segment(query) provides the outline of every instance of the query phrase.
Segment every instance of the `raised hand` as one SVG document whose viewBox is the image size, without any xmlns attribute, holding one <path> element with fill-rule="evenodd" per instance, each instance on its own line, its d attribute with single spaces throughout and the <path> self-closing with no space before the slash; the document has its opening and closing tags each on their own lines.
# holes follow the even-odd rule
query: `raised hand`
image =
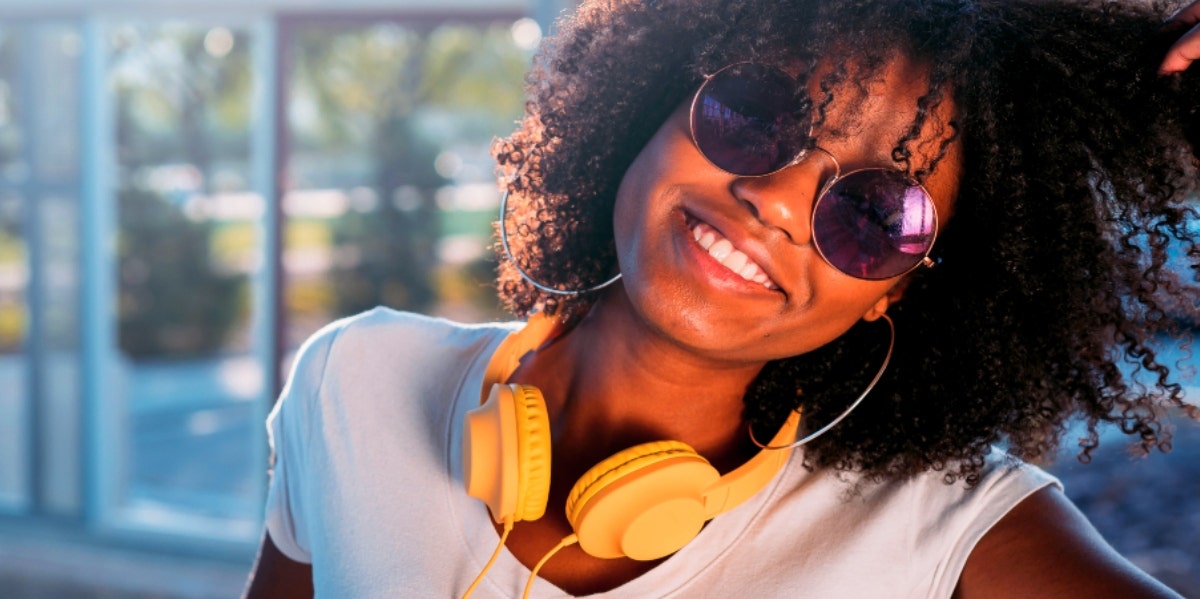
<svg viewBox="0 0 1200 599">
<path fill-rule="evenodd" d="M 1159 69 L 1160 74 L 1166 75 L 1183 72 L 1189 68 L 1193 62 L 1200 58 L 1200 0 L 1196 0 L 1176 13 L 1168 22 L 1168 26 L 1177 26 L 1186 31 L 1169 50 Z"/>
</svg>

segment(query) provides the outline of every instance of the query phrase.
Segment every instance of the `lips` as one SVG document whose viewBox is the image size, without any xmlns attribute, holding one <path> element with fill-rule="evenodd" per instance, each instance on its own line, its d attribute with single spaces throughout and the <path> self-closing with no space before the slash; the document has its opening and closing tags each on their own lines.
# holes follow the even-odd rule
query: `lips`
<svg viewBox="0 0 1200 599">
<path fill-rule="evenodd" d="M 770 291 L 779 289 L 778 285 L 768 277 L 762 267 L 734 246 L 732 242 L 723 236 L 713 227 L 703 222 L 695 221 L 690 223 L 693 237 L 698 244 L 715 260 L 727 269 L 748 281 L 760 284 Z"/>
</svg>

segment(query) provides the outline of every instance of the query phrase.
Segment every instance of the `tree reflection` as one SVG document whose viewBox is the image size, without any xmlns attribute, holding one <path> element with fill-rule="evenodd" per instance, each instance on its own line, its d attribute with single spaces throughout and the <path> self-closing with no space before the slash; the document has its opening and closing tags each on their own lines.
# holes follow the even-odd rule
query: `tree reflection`
<svg viewBox="0 0 1200 599">
<path fill-rule="evenodd" d="M 116 95 L 119 164 L 118 327 L 121 351 L 133 358 L 188 358 L 245 348 L 245 335 L 235 339 L 233 333 L 247 326 L 250 304 L 247 272 L 222 263 L 213 241 L 231 219 L 199 209 L 217 195 L 245 189 L 249 162 L 248 136 L 252 82 L 248 45 L 244 36 L 219 27 L 206 30 L 165 24 L 153 29 L 123 28 L 114 35 L 113 81 Z M 253 238 L 235 253 L 252 254 L 255 248 Z"/>
<path fill-rule="evenodd" d="M 445 24 L 424 31 L 387 23 L 338 31 L 314 25 L 298 31 L 293 44 L 294 66 L 291 76 L 289 120 L 293 145 L 289 161 L 293 190 L 331 188 L 353 191 L 346 210 L 321 222 L 330 229 L 328 271 L 289 271 L 288 303 L 292 316 L 315 323 L 381 305 L 435 313 L 448 302 L 461 299 L 488 314 L 497 304 L 489 287 L 492 268 L 487 251 L 465 263 L 447 265 L 438 248 L 446 233 L 446 219 L 470 218 L 438 205 L 439 190 L 493 180 L 488 148 L 493 137 L 507 133 L 523 108 L 522 80 L 531 52 L 515 43 L 509 22 L 490 25 Z M 467 232 L 485 246 L 491 234 L 486 219 L 478 220 Z M 292 337 L 295 343 L 312 329 L 311 325 Z M 295 211 L 288 217 L 296 221 L 306 218 Z M 298 243 L 288 249 L 302 251 Z"/>
</svg>

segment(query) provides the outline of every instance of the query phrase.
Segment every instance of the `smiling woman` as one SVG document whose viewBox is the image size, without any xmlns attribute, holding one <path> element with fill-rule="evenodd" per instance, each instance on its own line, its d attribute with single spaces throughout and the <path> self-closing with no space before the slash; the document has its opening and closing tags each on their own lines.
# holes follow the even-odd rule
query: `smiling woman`
<svg viewBox="0 0 1200 599">
<path fill-rule="evenodd" d="M 1147 451 L 1167 448 L 1166 413 L 1200 414 L 1149 344 L 1162 333 L 1180 333 L 1163 306 L 1200 302 L 1198 280 L 1165 268 L 1168 246 L 1182 246 L 1196 267 L 1197 91 L 1191 60 L 1200 52 L 1199 4 L 1162 27 L 1167 12 L 1132 3 L 944 1 L 816 2 L 664 0 L 586 3 L 547 41 L 528 79 L 531 97 L 517 132 L 494 146 L 508 194 L 501 216 L 500 298 L 528 324 L 468 326 L 380 309 L 330 326 L 307 343 L 269 424 L 275 456 L 266 538 L 249 595 L 388 596 L 823 597 L 1176 596 L 1113 552 L 1064 496 L 1058 481 L 1028 463 L 1054 451 L 1071 416 L 1088 422 L 1083 457 L 1098 443 L 1097 424 L 1117 423 Z M 1129 360 L 1154 376 L 1141 386 L 1126 371 Z"/>
</svg>

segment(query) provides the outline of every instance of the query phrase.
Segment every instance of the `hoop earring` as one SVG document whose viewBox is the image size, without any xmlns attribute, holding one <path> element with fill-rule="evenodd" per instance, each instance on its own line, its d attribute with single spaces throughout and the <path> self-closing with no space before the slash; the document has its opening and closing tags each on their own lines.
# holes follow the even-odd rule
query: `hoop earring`
<svg viewBox="0 0 1200 599">
<path fill-rule="evenodd" d="M 890 337 L 886 355 L 878 371 L 862 393 L 845 410 L 829 423 L 820 429 L 790 444 L 775 446 L 771 446 L 760 443 L 754 436 L 753 427 L 748 427 L 751 441 L 758 447 L 764 449 L 778 450 L 795 448 L 808 443 L 826 433 L 845 418 L 861 403 L 882 377 L 890 361 L 894 346 L 896 335 L 894 322 L 887 314 L 881 314 L 881 318 L 889 325 Z"/>
<path fill-rule="evenodd" d="M 507 209 L 507 204 L 510 193 L 506 186 L 501 202 L 499 227 L 502 245 L 504 251 L 511 264 L 522 278 L 531 285 L 541 291 L 557 295 L 576 296 L 594 292 L 606 288 L 619 280 L 622 276 L 619 272 L 611 278 L 599 284 L 577 290 L 564 290 L 548 286 L 536 280 L 520 266 L 511 250 L 508 239 L 506 223 Z"/>
</svg>

